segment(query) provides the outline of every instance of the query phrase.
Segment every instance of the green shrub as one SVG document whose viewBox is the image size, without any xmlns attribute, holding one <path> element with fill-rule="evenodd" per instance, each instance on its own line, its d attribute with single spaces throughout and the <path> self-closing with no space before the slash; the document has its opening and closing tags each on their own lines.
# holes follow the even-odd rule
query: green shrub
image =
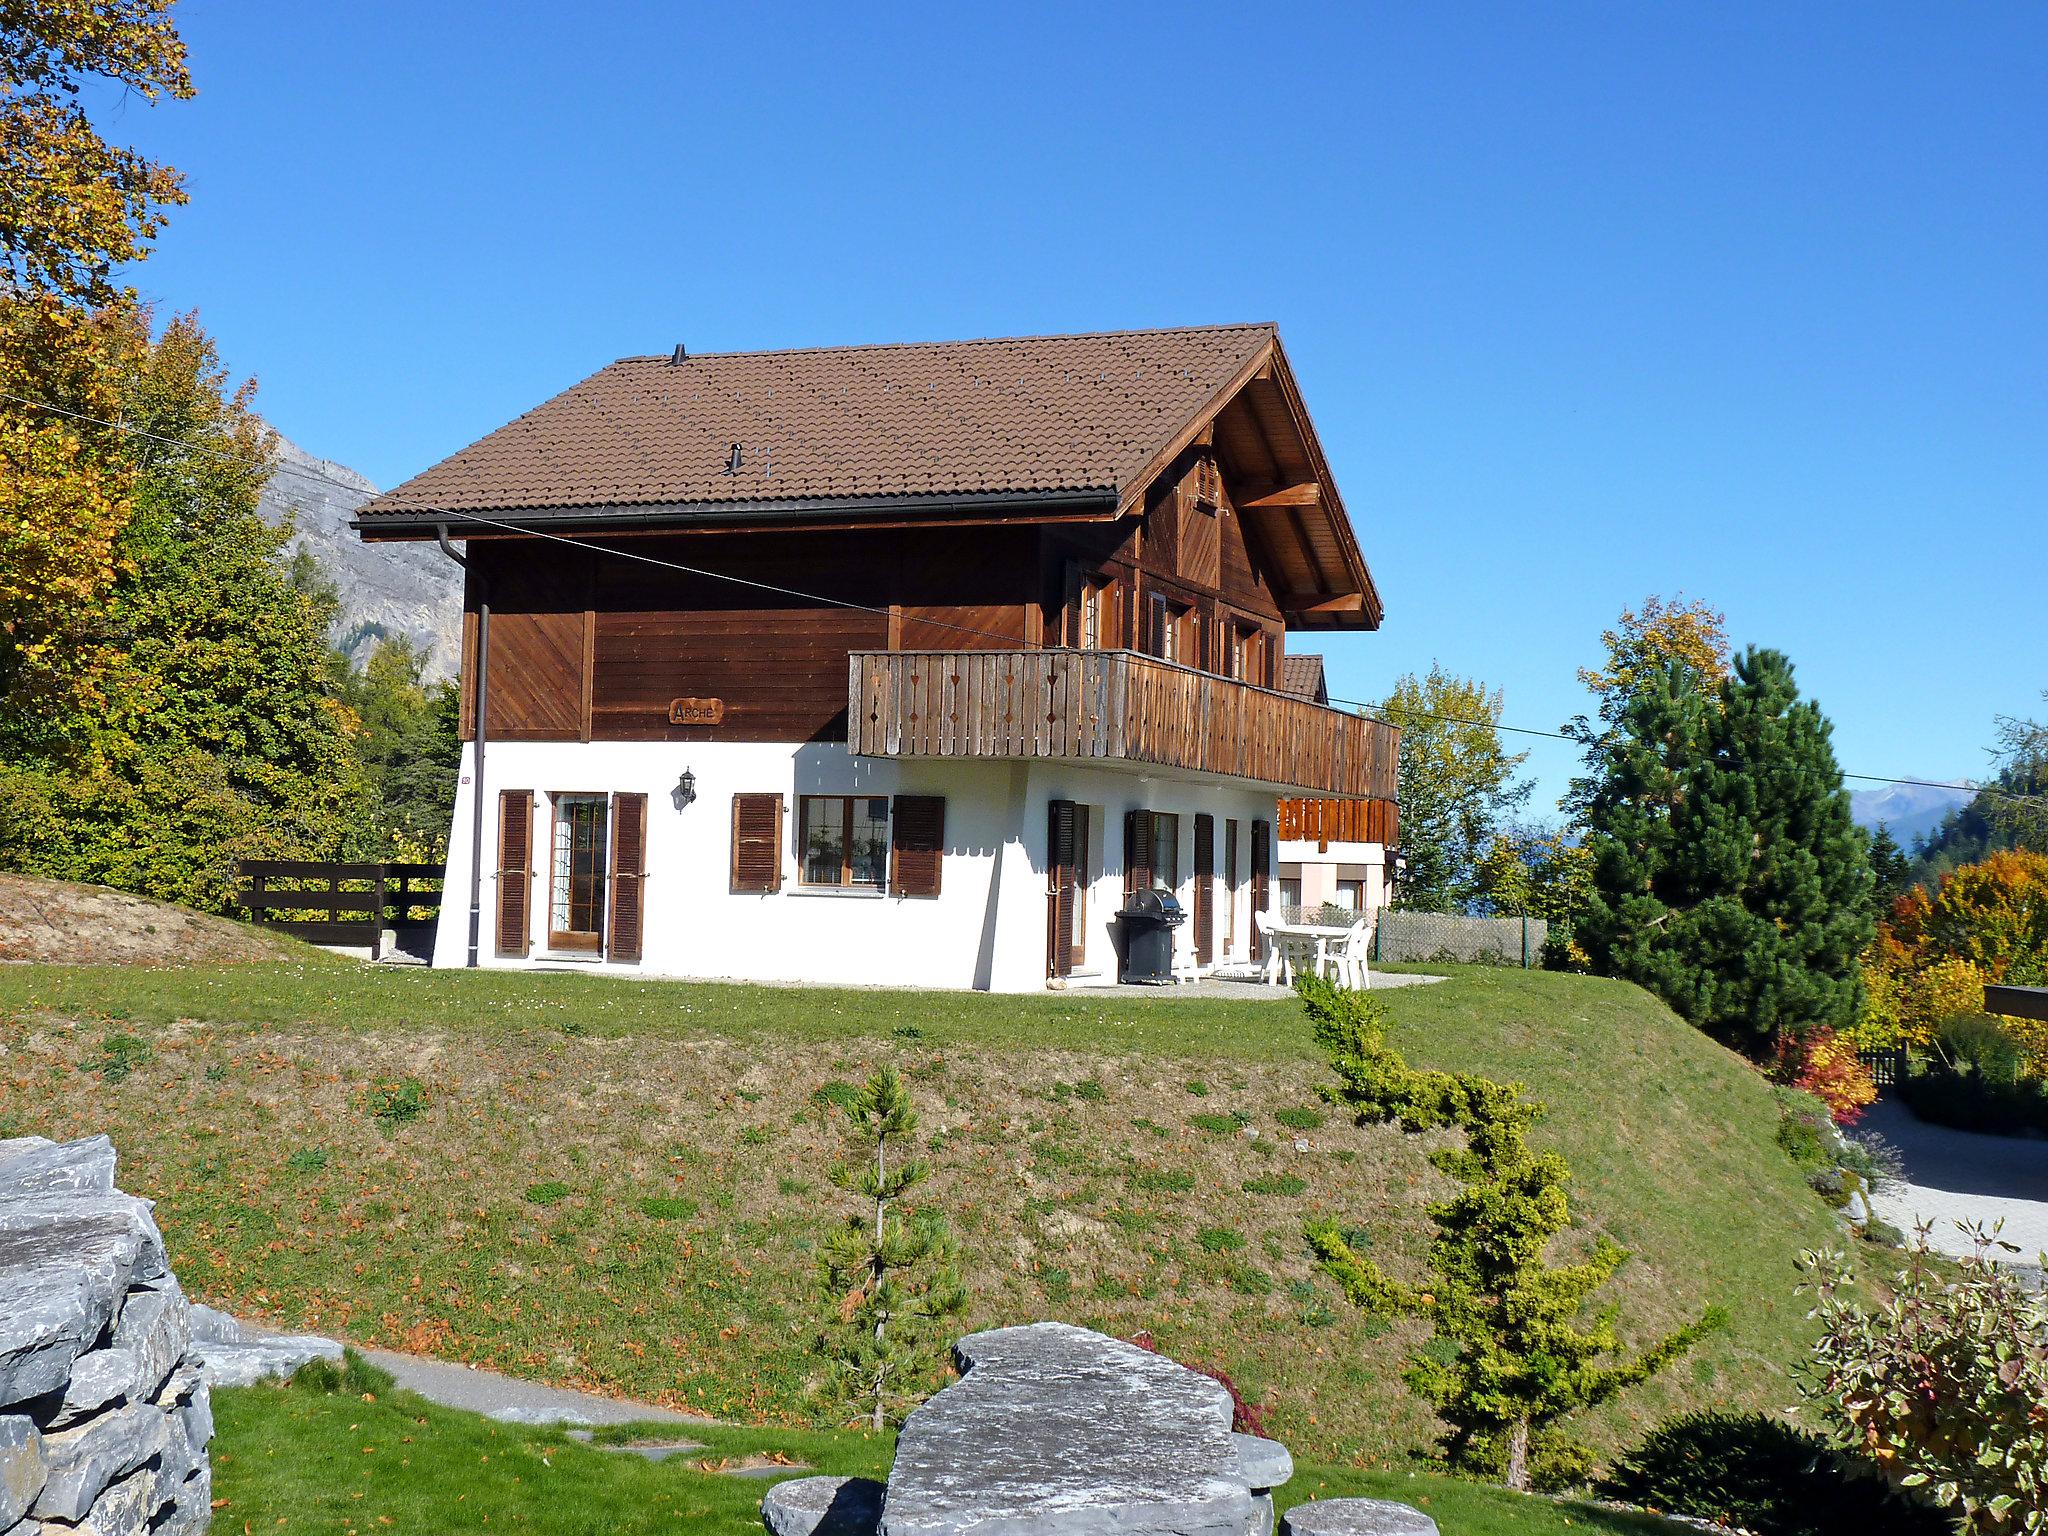
<svg viewBox="0 0 2048 1536">
<path fill-rule="evenodd" d="M 811 1099 L 821 1107 L 829 1105 L 838 1107 L 844 1113 L 857 1098 L 860 1091 L 853 1083 L 835 1079 L 825 1083 L 812 1092 Z"/>
<path fill-rule="evenodd" d="M 1899 1094 L 1918 1116 L 1926 1120 L 1963 1129 L 2004 1133 L 2048 1132 L 2048 1080 L 2027 1075 L 2027 1058 L 2021 1046 L 1996 1019 L 1986 1015 L 1961 1015 L 1941 1024 L 1931 1054 L 1913 1053 Z"/>
<path fill-rule="evenodd" d="M 551 1206 L 568 1197 L 571 1191 L 568 1185 L 559 1181 L 545 1181 L 528 1186 L 523 1195 L 528 1202 L 542 1206 Z"/>
<path fill-rule="evenodd" d="M 1305 1180 L 1293 1175 L 1268 1175 L 1244 1181 L 1241 1186 L 1244 1193 L 1264 1195 L 1297 1196 L 1304 1192 L 1307 1186 Z"/>
<path fill-rule="evenodd" d="M 123 1033 L 115 1033 L 104 1037 L 100 1057 L 82 1070 L 99 1075 L 104 1083 L 117 1083 L 126 1079 L 134 1069 L 149 1060 L 150 1050 L 147 1044 L 137 1037 Z"/>
<path fill-rule="evenodd" d="M 640 1212 L 650 1219 L 664 1221 L 692 1219 L 699 1214 L 700 1207 L 697 1201 L 684 1197 L 644 1197 L 637 1202 Z M 533 1198 L 533 1192 L 528 1190 L 528 1199 Z"/>
<path fill-rule="evenodd" d="M 384 1396 L 395 1389 L 395 1379 L 387 1372 L 371 1363 L 353 1349 L 345 1349 L 340 1363 L 324 1359 L 315 1359 L 300 1367 L 284 1385 L 293 1390 L 318 1395 L 345 1395 L 356 1398 Z"/>
<path fill-rule="evenodd" d="M 1656 1427 L 1637 1448 L 1622 1457 L 1598 1489 L 1604 1496 L 1669 1514 L 1689 1517 L 1771 1536 L 1911 1536 L 1916 1533 L 1938 1536 L 1949 1524 L 1935 1512 L 1903 1503 L 1869 1467 L 1851 1469 L 1823 1439 L 1762 1414 L 1715 1410 L 1686 1414 Z"/>
<path fill-rule="evenodd" d="M 1246 1239 L 1234 1229 L 1221 1226 L 1202 1227 L 1197 1233 L 1197 1241 L 1205 1251 L 1213 1254 L 1241 1250 L 1247 1246 Z"/>
<path fill-rule="evenodd" d="M 1274 1118 L 1278 1124 L 1293 1130 L 1313 1130 L 1321 1128 L 1325 1122 L 1325 1117 L 1317 1110 L 1307 1107 L 1287 1107 L 1275 1112 Z"/>
<path fill-rule="evenodd" d="M 1776 1134 L 1777 1143 L 1795 1163 L 1805 1168 L 1824 1168 L 1831 1165 L 1832 1157 L 1819 1124 L 1805 1116 L 1787 1112 L 1782 1115 Z"/>
<path fill-rule="evenodd" d="M 1865 1305 L 1840 1254 L 1806 1254 L 1821 1332 L 1803 1383 L 1837 1444 L 1868 1451 L 1897 1486 L 1914 1489 L 1953 1514 L 1959 1530 L 2048 1532 L 2048 1351 L 2048 1298 L 2028 1292 L 2014 1275 L 1989 1258 L 1997 1240 L 1981 1228 L 1969 1228 L 1976 1251 L 1953 1268 L 1933 1264 L 1922 1229 L 1906 1269 L 1896 1275 L 1880 1305 Z"/>
<path fill-rule="evenodd" d="M 366 1096 L 366 1107 L 373 1118 L 388 1130 L 408 1124 L 423 1112 L 428 1102 L 425 1087 L 417 1078 L 408 1077 L 399 1080 L 379 1082 L 372 1086 Z"/>
</svg>

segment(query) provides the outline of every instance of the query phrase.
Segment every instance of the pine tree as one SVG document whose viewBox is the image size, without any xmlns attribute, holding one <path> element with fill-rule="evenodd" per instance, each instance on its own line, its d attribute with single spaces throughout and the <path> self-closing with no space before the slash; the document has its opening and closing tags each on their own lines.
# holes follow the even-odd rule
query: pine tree
<svg viewBox="0 0 2048 1536">
<path fill-rule="evenodd" d="M 825 1244 L 821 1260 L 824 1288 L 832 1310 L 818 1347 L 829 1363 L 828 1394 L 847 1409 L 858 1408 L 876 1434 L 921 1401 L 942 1363 L 951 1325 L 966 1309 L 966 1293 L 956 1273 L 960 1248 L 942 1219 L 928 1211 L 905 1217 L 894 1206 L 931 1174 L 929 1162 L 904 1156 L 917 1133 L 918 1117 L 894 1068 L 885 1065 L 844 1105 L 861 1158 L 835 1168 L 833 1182 L 865 1203 Z"/>
<path fill-rule="evenodd" d="M 1578 934 L 1596 970 L 1647 985 L 1689 1020 L 1730 1043 L 1761 1053 L 1779 1033 L 1852 1024 L 1862 996 L 1856 958 L 1874 933 L 1874 894 L 1866 839 L 1855 826 L 1830 741 L 1831 727 L 1816 705 L 1800 700 L 1789 661 L 1778 652 L 1753 649 L 1739 658 L 1710 701 L 1697 672 L 1678 662 L 1641 684 L 1595 755 L 1585 842 L 1593 856 L 1595 889 Z"/>
<path fill-rule="evenodd" d="M 1887 824 L 1881 822 L 1871 840 L 1869 855 L 1874 891 L 1880 900 L 1885 901 L 1903 893 L 1910 887 L 1912 862 L 1892 836 Z"/>
<path fill-rule="evenodd" d="M 1429 1256 L 1431 1280 L 1409 1285 L 1386 1274 L 1330 1219 L 1310 1222 L 1307 1241 L 1354 1305 L 1370 1311 L 1408 1313 L 1433 1323 L 1433 1346 L 1412 1356 L 1405 1380 L 1445 1419 L 1450 1460 L 1466 1469 L 1499 1473 L 1513 1489 L 1528 1489 L 1537 1472 L 1569 1476 L 1584 1470 L 1586 1455 L 1564 1435 L 1564 1420 L 1661 1370 L 1723 1319 L 1716 1309 L 1631 1356 L 1623 1351 L 1612 1306 L 1585 1315 L 1586 1304 L 1628 1257 L 1604 1234 L 1580 1263 L 1553 1267 L 1544 1258 L 1552 1239 L 1569 1225 L 1569 1168 L 1559 1155 L 1533 1151 L 1526 1136 L 1545 1111 L 1512 1083 L 1413 1068 L 1384 1041 L 1385 1007 L 1367 994 L 1337 989 L 1322 979 L 1303 978 L 1298 989 L 1339 1082 L 1321 1091 L 1364 1124 L 1395 1122 L 1411 1134 L 1446 1128 L 1463 1132 L 1465 1146 L 1436 1150 L 1430 1160 L 1461 1187 L 1427 1209 L 1437 1231 Z"/>
</svg>

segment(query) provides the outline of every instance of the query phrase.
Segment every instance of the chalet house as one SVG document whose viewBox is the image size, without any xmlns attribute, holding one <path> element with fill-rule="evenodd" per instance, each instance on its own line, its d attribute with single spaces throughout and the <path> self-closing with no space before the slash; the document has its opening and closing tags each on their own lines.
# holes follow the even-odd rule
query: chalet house
<svg viewBox="0 0 2048 1536">
<path fill-rule="evenodd" d="M 1284 688 L 1288 632 L 1376 629 L 1381 603 L 1273 326 L 1248 326 L 620 360 L 361 509 L 356 526 L 367 540 L 436 540 L 465 564 L 464 755 L 435 963 L 1020 991 L 1117 979 L 1125 903 L 1148 889 L 1178 897 L 1176 970 L 1201 973 L 1258 957 L 1252 913 L 1272 903 L 1279 801 L 1392 802 L 1396 732 Z"/>
</svg>

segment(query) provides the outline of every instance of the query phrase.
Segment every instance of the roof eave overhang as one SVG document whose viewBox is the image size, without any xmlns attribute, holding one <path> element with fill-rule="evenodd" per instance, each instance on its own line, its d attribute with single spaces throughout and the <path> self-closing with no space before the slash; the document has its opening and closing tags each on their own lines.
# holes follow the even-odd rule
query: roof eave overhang
<svg viewBox="0 0 2048 1536">
<path fill-rule="evenodd" d="M 548 532 L 774 527 L 810 521 L 835 521 L 855 525 L 893 518 L 934 523 L 989 517 L 1059 521 L 1109 521 L 1119 516 L 1119 498 L 1113 487 L 962 494 L 948 493 L 616 504 L 612 505 L 460 509 L 402 508 L 352 518 L 350 526 L 367 540 L 416 540 L 433 538 L 444 526 L 451 537 Z"/>
<path fill-rule="evenodd" d="M 1330 607 L 1330 594 L 1321 594 L 1314 606 L 1289 605 L 1287 593 L 1278 595 L 1288 628 L 1307 631 L 1378 630 L 1383 619 L 1383 605 L 1335 483 L 1276 330 L 1150 457 L 1122 489 L 1117 502 L 1121 513 L 1138 511 L 1152 482 L 1215 421 L 1217 417 L 1252 381 L 1269 376 L 1280 390 L 1314 470 L 1314 479 L 1322 491 L 1318 504 L 1334 528 L 1353 585 L 1337 596 L 1355 598 L 1357 603 L 1343 608 Z"/>
</svg>

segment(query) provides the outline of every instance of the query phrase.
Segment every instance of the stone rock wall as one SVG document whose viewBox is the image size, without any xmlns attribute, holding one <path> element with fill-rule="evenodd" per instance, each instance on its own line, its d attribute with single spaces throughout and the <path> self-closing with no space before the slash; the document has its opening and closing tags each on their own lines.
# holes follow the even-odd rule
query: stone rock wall
<svg viewBox="0 0 2048 1536">
<path fill-rule="evenodd" d="M 150 1204 L 115 1188 L 115 1150 L 104 1136 L 58 1145 L 37 1137 L 0 1141 L 0 1536 L 186 1536 L 210 1525 L 211 1477 L 207 1451 L 213 1430 L 208 1389 L 192 1349 L 190 1307 L 169 1268 Z"/>
</svg>

